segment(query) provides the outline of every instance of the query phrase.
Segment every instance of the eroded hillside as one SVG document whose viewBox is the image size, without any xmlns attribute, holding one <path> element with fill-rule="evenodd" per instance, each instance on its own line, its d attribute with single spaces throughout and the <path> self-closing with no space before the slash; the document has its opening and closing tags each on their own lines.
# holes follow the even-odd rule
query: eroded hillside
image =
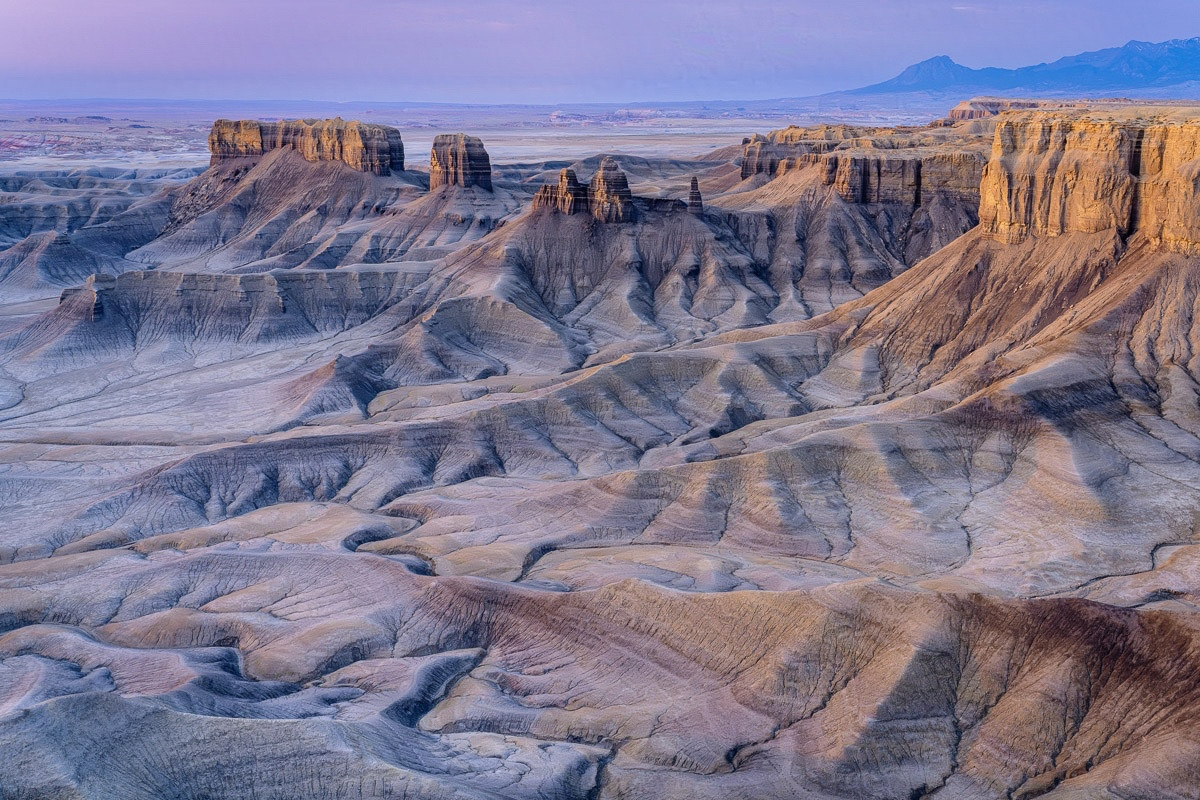
<svg viewBox="0 0 1200 800">
<path fill-rule="evenodd" d="M 350 122 L 217 123 L 211 167 L 201 174 L 66 174 L 4 178 L 0 410 L 6 526 L 0 530 L 0 742 L 0 782 L 16 796 L 107 797 L 730 798 L 1192 797 L 1200 780 L 1196 714 L 1200 580 L 1200 330 L 1197 326 L 1200 112 L 1185 108 L 983 106 L 926 128 L 788 127 L 695 160 L 612 155 L 573 163 L 491 164 L 483 142 L 462 133 L 435 138 L 428 173 L 416 169 L 397 132 Z"/>
</svg>

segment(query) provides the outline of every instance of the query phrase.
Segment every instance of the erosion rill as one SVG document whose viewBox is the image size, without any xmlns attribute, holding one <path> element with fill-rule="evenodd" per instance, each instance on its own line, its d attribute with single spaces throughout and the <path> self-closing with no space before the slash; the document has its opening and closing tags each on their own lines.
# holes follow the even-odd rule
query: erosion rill
<svg viewBox="0 0 1200 800">
<path fill-rule="evenodd" d="M 982 99 L 927 127 L 785 127 L 700 159 L 618 156 L 492 164 L 479 139 L 461 133 L 434 138 L 429 175 L 405 170 L 399 133 L 383 126 L 336 120 L 216 123 L 209 169 L 177 173 L 20 171 L 4 178 L 7 244 L 0 252 L 0 419 L 6 523 L 0 538 L 0 797 L 706 800 L 1194 797 L 1200 776 L 1200 390 L 1200 107 Z"/>
</svg>

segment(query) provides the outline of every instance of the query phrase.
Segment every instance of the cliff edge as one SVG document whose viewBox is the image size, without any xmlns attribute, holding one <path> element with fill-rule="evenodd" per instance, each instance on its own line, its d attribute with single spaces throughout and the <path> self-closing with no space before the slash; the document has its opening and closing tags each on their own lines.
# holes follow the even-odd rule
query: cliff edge
<svg viewBox="0 0 1200 800">
<path fill-rule="evenodd" d="M 1195 213 L 1200 172 L 1200 123 L 1128 119 L 1063 118 L 1059 115 L 1039 113 L 1005 119 L 997 126 L 991 159 L 984 171 L 981 187 L 980 222 L 985 236 L 1013 244 L 1030 235 L 1058 236 L 1069 233 L 1092 233 L 1114 229 L 1125 239 L 1138 232 L 1163 249 L 1192 253 L 1200 249 L 1200 221 Z"/>
</svg>

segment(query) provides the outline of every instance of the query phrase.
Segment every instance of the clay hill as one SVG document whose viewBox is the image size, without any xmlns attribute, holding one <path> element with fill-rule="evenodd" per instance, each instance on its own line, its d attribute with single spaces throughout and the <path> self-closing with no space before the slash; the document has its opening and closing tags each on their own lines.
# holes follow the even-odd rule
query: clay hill
<svg viewBox="0 0 1200 800">
<path fill-rule="evenodd" d="M 769 798 L 1191 798 L 1200 790 L 1200 314 L 1200 107 L 975 99 L 926 127 L 784 127 L 699 158 L 645 158 L 610 152 L 574 162 L 492 163 L 484 141 L 461 132 L 436 136 L 425 168 L 391 128 L 343 121 L 216 122 L 207 170 L 50 170 L 0 177 L 0 498 L 0 795 L 74 798 Z"/>
</svg>

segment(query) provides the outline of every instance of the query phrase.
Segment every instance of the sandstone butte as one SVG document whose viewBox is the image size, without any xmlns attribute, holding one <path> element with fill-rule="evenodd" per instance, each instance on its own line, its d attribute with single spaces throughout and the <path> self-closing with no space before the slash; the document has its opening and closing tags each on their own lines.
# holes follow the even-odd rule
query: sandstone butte
<svg viewBox="0 0 1200 800">
<path fill-rule="evenodd" d="M 492 180 L 490 159 L 479 138 L 460 133 L 456 134 L 441 134 L 435 137 L 430 156 L 430 189 L 434 190 L 444 186 L 479 187 L 488 191 L 492 191 Z"/>
<path fill-rule="evenodd" d="M 354 169 L 379 175 L 386 175 L 404 170 L 404 150 L 400 132 L 391 127 L 354 121 L 347 122 L 338 118 L 330 120 L 287 120 L 276 122 L 217 120 L 209 135 L 209 146 L 213 165 L 232 158 L 257 157 L 272 150 L 285 149 L 296 151 L 310 162 L 327 161 L 342 162 Z"/>
</svg>

